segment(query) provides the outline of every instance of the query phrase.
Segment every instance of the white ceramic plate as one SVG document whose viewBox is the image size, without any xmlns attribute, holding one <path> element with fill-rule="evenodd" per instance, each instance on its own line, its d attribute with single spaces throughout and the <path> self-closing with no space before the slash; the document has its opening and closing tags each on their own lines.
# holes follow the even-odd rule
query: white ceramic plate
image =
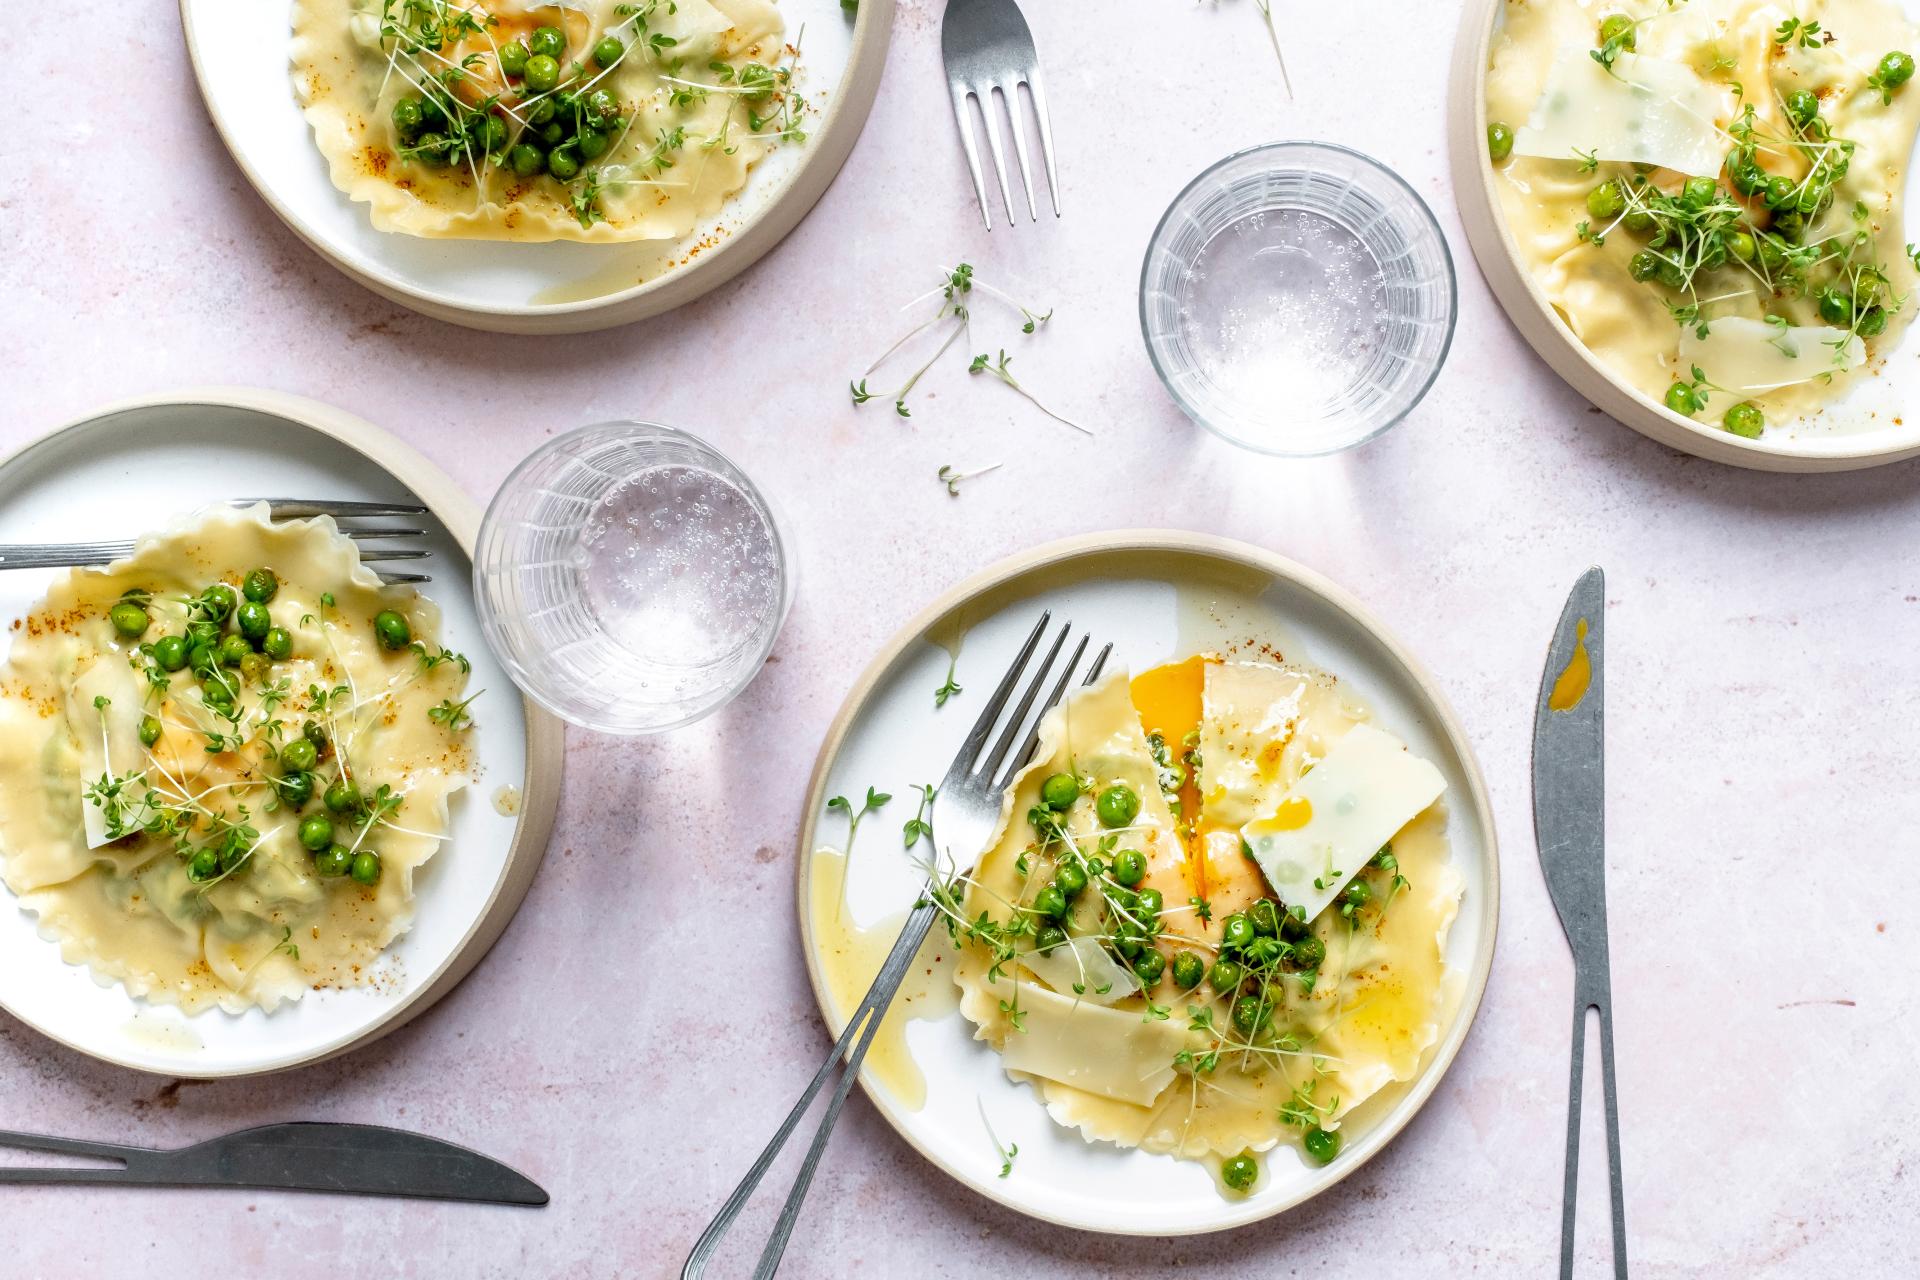
<svg viewBox="0 0 1920 1280">
<path fill-rule="evenodd" d="M 467 551 L 478 519 L 472 504 L 432 464 L 366 424 L 314 403 L 277 395 L 221 392 L 120 406 L 56 431 L 0 463 L 0 542 L 50 542 L 134 537 L 221 498 L 259 496 L 421 501 L 434 513 L 416 519 L 433 554 L 418 565 L 434 579 L 421 589 L 442 608 L 444 642 L 471 656 L 473 689 L 486 691 L 474 706 L 479 780 L 451 799 L 451 836 L 417 874 L 414 926 L 388 949 L 378 987 L 313 992 L 269 1015 L 255 1009 L 237 1017 L 214 1009 L 189 1017 L 177 1008 L 134 1000 L 120 985 L 100 986 L 85 967 L 69 966 L 0 884 L 0 1006 L 47 1035 L 87 1054 L 136 1069 L 187 1077 L 237 1076 L 316 1061 L 383 1034 L 436 1000 L 475 964 L 517 908 L 547 842 L 559 788 L 561 736 L 557 721 L 527 705 L 484 645 L 474 603 Z M 62 570 L 0 572 L 0 617 L 17 618 L 28 612 Z M 504 785 L 521 792 L 517 817 L 499 814 L 490 797 Z"/>
<path fill-rule="evenodd" d="M 1855 379 L 1848 391 L 1827 405 L 1819 420 L 1750 441 L 1729 434 L 1713 423 L 1687 419 L 1621 381 L 1593 356 L 1546 299 L 1519 258 L 1505 223 L 1486 146 L 1485 75 L 1492 42 L 1502 23 L 1505 0 L 1467 0 L 1456 42 L 1450 89 L 1449 134 L 1452 176 L 1463 225 L 1483 275 L 1512 322 L 1536 352 L 1574 389 L 1616 420 L 1673 448 L 1732 465 L 1771 471 L 1806 472 L 1850 470 L 1890 463 L 1920 454 L 1920 416 L 1910 409 L 1920 390 L 1920 360 L 1914 359 L 1920 329 L 1908 327 L 1894 351 L 1876 358 L 1877 374 Z M 1920 216 L 1920 169 L 1909 163 L 1905 203 L 1908 240 L 1920 239 L 1914 219 Z M 1895 0 L 1911 15 L 1920 16 L 1920 0 Z"/>
<path fill-rule="evenodd" d="M 1245 1199 L 1226 1200 L 1197 1163 L 1088 1143 L 1049 1120 L 1032 1089 L 1009 1081 L 997 1055 L 959 1014 L 907 1024 L 907 1046 L 927 1081 L 927 1104 L 911 1110 L 866 1072 L 862 1085 L 889 1122 L 932 1162 L 982 1194 L 1038 1219 L 1100 1232 L 1161 1236 L 1217 1230 L 1265 1218 L 1327 1189 L 1374 1156 L 1427 1100 L 1460 1046 L 1477 1009 L 1490 965 L 1498 913 L 1498 868 L 1493 822 L 1477 762 L 1446 702 L 1407 653 L 1343 591 L 1298 565 L 1246 544 L 1179 532 L 1122 532 L 1052 544 L 1003 562 L 960 584 L 900 632 L 861 677 L 829 733 L 814 774 L 801 839 L 799 912 L 803 945 L 817 999 L 836 1034 L 842 1025 L 825 990 L 811 916 L 808 865 L 818 844 L 842 845 L 845 820 L 824 814 L 827 796 L 862 797 L 871 784 L 897 797 L 861 831 L 847 883 L 847 910 L 861 927 L 910 905 L 921 883 L 899 845 L 916 784 L 941 779 L 978 708 L 1044 607 L 1114 646 L 1113 663 L 1137 672 L 1160 662 L 1256 639 L 1339 675 L 1381 724 L 1439 767 L 1447 781 L 1452 857 L 1467 886 L 1447 950 L 1451 989 L 1440 1040 L 1411 1084 L 1399 1089 L 1329 1167 L 1309 1167 L 1286 1145 L 1269 1156 L 1262 1186 Z M 936 712 L 932 695 L 948 673 L 948 642 L 959 637 L 957 677 L 967 692 Z M 984 1107 L 1001 1142 L 1019 1144 L 1015 1169 L 1007 1179 L 980 1117 Z"/>
<path fill-rule="evenodd" d="M 444 320 L 490 330 L 532 333 L 580 332 L 632 321 L 675 307 L 723 283 L 779 242 L 814 204 L 843 164 L 872 106 L 885 56 L 895 0 L 865 0 L 852 20 L 836 0 L 779 0 L 791 44 L 805 25 L 797 85 L 814 107 L 806 143 L 778 146 L 753 169 L 747 188 L 681 241 L 632 245 L 524 244 L 420 238 L 374 231 L 366 211 L 334 187 L 294 97 L 288 61 L 291 5 L 287 0 L 179 0 L 187 46 L 211 119 L 246 176 L 273 210 L 312 247 L 350 276 L 392 300 Z"/>
</svg>

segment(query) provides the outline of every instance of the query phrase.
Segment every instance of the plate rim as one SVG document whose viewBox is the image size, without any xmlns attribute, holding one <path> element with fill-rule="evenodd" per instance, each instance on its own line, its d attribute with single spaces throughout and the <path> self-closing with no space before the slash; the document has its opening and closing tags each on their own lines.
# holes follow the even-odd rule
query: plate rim
<svg viewBox="0 0 1920 1280">
<path fill-rule="evenodd" d="M 157 1069 L 76 1043 L 18 1012 L 0 998 L 0 1009 L 31 1031 L 91 1059 L 147 1075 L 203 1080 L 257 1077 L 314 1065 L 368 1045 L 411 1021 L 450 992 L 493 947 L 518 910 L 545 855 L 557 814 L 565 754 L 562 722 L 522 696 L 526 723 L 526 771 L 521 781 L 522 803 L 503 868 L 490 896 L 449 956 L 424 982 L 357 1033 L 297 1058 L 263 1065 L 211 1070 Z M 263 389 L 210 386 L 119 399 L 67 420 L 0 456 L 0 477 L 41 448 L 124 412 L 175 407 L 233 408 L 264 413 L 304 426 L 347 446 L 403 484 L 425 504 L 471 560 L 480 519 L 479 506 L 436 464 L 395 436 L 357 416 L 314 399 Z"/>
<path fill-rule="evenodd" d="M 177 0 L 181 31 L 202 107 L 228 155 L 260 199 L 312 251 L 345 276 L 382 297 L 435 319 L 485 331 L 518 334 L 564 334 L 594 331 L 634 322 L 677 308 L 725 284 L 781 243 L 814 207 L 843 168 L 870 114 L 881 82 L 890 43 L 896 0 L 866 0 L 857 11 L 848 63 L 822 127 L 809 136 L 808 151 L 782 188 L 717 246 L 636 286 L 597 298 L 561 303 L 484 307 L 462 303 L 447 295 L 362 269 L 333 253 L 317 232 L 282 201 L 242 155 L 209 93 L 191 8 L 196 0 Z"/>
<path fill-rule="evenodd" d="M 1484 79 L 1496 18 L 1508 0 L 1471 0 L 1462 7 L 1448 89 L 1447 129 L 1451 179 L 1460 220 L 1480 272 L 1508 320 L 1533 350 L 1569 387 L 1614 420 L 1666 446 L 1704 459 L 1747 469 L 1785 473 L 1831 473 L 1887 465 L 1920 455 L 1920 439 L 1897 445 L 1812 451 L 1796 446 L 1749 441 L 1684 418 L 1616 378 L 1562 321 L 1520 260 L 1500 206 L 1484 144 L 1486 121 Z"/>
<path fill-rule="evenodd" d="M 1294 1208 L 1333 1188 L 1378 1156 L 1425 1107 L 1456 1058 L 1477 1018 L 1489 978 L 1499 930 L 1500 873 L 1497 831 L 1483 770 L 1462 723 L 1428 671 L 1358 598 L 1314 569 L 1253 544 L 1217 535 L 1173 529 L 1134 528 L 1079 535 L 1047 542 L 994 561 L 946 590 L 897 629 L 854 681 L 824 736 L 808 782 L 796 848 L 795 903 L 801 949 L 816 1006 L 829 1031 L 836 1036 L 845 1026 L 833 1016 L 810 925 L 809 868 L 828 775 L 853 723 L 887 673 L 937 622 L 982 594 L 1036 570 L 1095 554 L 1172 552 L 1210 558 L 1264 573 L 1316 596 L 1340 612 L 1383 647 L 1433 709 L 1437 727 L 1461 761 L 1487 855 L 1486 930 L 1467 970 L 1453 1029 L 1436 1045 L 1434 1056 L 1411 1085 L 1400 1118 L 1379 1126 L 1380 1140 L 1324 1182 L 1268 1203 L 1254 1197 L 1241 1203 L 1249 1209 L 1208 1224 L 1186 1228 L 1117 1228 L 1097 1226 L 1037 1209 L 999 1186 L 975 1181 L 923 1144 L 904 1121 L 904 1109 L 863 1069 L 858 1080 L 868 1100 L 898 1136 L 926 1160 L 965 1187 L 1024 1216 L 1058 1226 L 1116 1236 L 1194 1236 L 1251 1225 Z"/>
</svg>

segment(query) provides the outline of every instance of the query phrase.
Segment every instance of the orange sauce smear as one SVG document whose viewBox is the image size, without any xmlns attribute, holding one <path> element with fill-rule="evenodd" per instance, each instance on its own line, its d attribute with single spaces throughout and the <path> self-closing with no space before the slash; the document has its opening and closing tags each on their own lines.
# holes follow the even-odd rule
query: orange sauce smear
<svg viewBox="0 0 1920 1280">
<path fill-rule="evenodd" d="M 1176 763 L 1184 752 L 1183 738 L 1199 728 L 1203 715 L 1204 673 L 1209 656 L 1196 655 L 1180 662 L 1165 664 L 1148 670 L 1133 679 L 1128 692 L 1147 734 L 1160 734 Z M 1182 829 L 1190 831 L 1185 841 L 1196 894 L 1207 895 L 1206 860 L 1198 855 L 1199 827 L 1192 821 L 1201 811 L 1200 794 L 1194 772 L 1190 770 L 1179 794 Z"/>
</svg>

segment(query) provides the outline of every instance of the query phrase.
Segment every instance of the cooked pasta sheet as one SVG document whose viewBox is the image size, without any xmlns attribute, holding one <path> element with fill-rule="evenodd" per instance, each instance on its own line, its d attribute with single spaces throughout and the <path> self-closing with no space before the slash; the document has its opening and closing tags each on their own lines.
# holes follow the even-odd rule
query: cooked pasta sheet
<svg viewBox="0 0 1920 1280">
<path fill-rule="evenodd" d="M 359 986 L 375 980 L 374 960 L 412 921 L 414 871 L 435 853 L 448 828 L 448 798 L 470 779 L 464 660 L 439 648 L 437 609 L 411 590 L 381 586 L 329 519 L 271 523 L 263 507 L 212 511 L 140 540 L 131 557 L 105 568 L 70 571 L 13 630 L 0 688 L 0 875 L 62 957 L 136 997 L 187 1009 L 269 1010 L 314 988 Z"/>
<path fill-rule="evenodd" d="M 779 142 L 802 142 L 804 103 L 792 84 L 796 52 L 784 47 L 782 16 L 769 0 L 467 0 L 294 0 L 292 55 L 293 86 L 336 187 L 367 207 L 376 229 L 420 236 L 528 241 L 621 242 L 678 239 L 741 190 L 751 167 Z"/>
<path fill-rule="evenodd" d="M 1287 1142 L 1304 1144 L 1312 1159 L 1335 1158 L 1343 1119 L 1385 1086 L 1412 1078 L 1440 1033 L 1444 946 L 1463 888 L 1449 858 L 1444 807 L 1427 792 L 1382 793 L 1360 768 L 1388 735 L 1347 743 L 1367 716 L 1326 672 L 1272 663 L 1227 663 L 1206 655 L 1129 678 L 1116 673 L 1045 718 L 1037 761 L 1016 780 L 993 843 L 947 905 L 960 949 L 956 972 L 962 1009 L 1014 1078 L 1032 1083 L 1053 1119 L 1090 1139 L 1193 1159 L 1246 1157 Z M 1337 898 L 1311 916 L 1278 899 L 1248 840 L 1275 826 L 1328 860 L 1315 873 Z M 1358 814 L 1392 836 L 1383 848 L 1343 849 L 1340 825 Z M 1304 782 L 1320 766 L 1345 778 L 1320 815 L 1307 814 Z M 1424 770 L 1394 742 L 1401 764 Z"/>
<path fill-rule="evenodd" d="M 1920 88 L 1908 83 L 1920 33 L 1890 0 L 1811 0 L 1791 7 L 1769 0 L 1512 0 L 1504 5 L 1485 78 L 1487 119 L 1509 130 L 1511 156 L 1494 144 L 1494 178 L 1506 227 L 1523 267 L 1573 333 L 1618 379 L 1684 415 L 1753 439 L 1799 422 L 1880 366 L 1913 314 L 1916 276 L 1905 245 L 1903 194 L 1920 111 Z"/>
</svg>

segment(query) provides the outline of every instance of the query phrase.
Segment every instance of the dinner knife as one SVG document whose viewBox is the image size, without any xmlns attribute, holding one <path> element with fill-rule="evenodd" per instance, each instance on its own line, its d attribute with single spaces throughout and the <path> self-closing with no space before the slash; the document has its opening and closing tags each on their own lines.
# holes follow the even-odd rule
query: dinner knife
<svg viewBox="0 0 1920 1280">
<path fill-rule="evenodd" d="M 438 1139 L 384 1127 L 345 1123 L 297 1122 L 255 1127 L 178 1149 L 157 1149 L 0 1131 L 0 1146 L 122 1162 L 120 1167 L 0 1167 L 0 1184 L 40 1183 L 276 1189 L 485 1202 L 529 1206 L 546 1206 L 549 1194 L 522 1174 L 484 1155 Z"/>
<path fill-rule="evenodd" d="M 1598 1010 L 1611 1200 L 1614 1272 L 1622 1280 L 1628 1275 L 1613 1038 L 1605 892 L 1604 787 L 1604 574 L 1593 566 L 1576 583 L 1564 607 L 1549 648 L 1536 711 L 1532 754 L 1535 833 L 1543 872 L 1574 956 L 1575 974 L 1567 1148 L 1565 1162 L 1560 1275 L 1572 1277 L 1586 1021 L 1589 1008 Z"/>
</svg>

